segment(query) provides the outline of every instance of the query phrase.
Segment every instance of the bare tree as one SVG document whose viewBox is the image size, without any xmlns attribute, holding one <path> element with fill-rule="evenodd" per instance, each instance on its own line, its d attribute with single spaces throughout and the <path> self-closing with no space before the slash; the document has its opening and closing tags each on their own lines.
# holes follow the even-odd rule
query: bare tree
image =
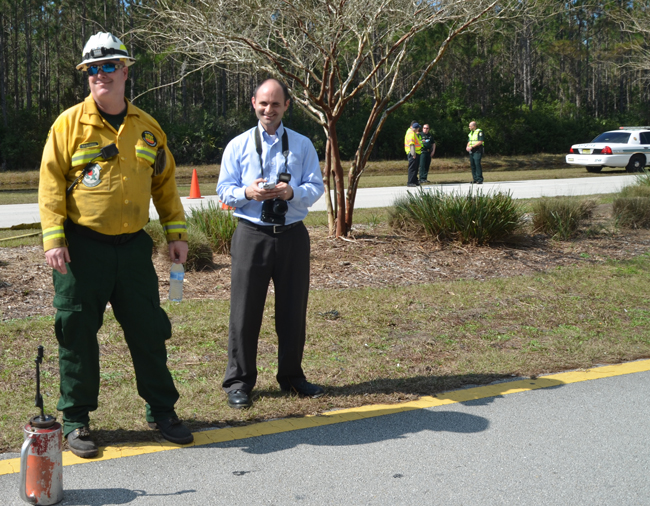
<svg viewBox="0 0 650 506">
<path fill-rule="evenodd" d="M 650 48 L 647 41 L 650 36 L 650 15 L 647 2 L 635 2 L 628 4 L 622 4 L 619 2 L 618 8 L 611 13 L 614 20 L 619 23 L 621 29 L 620 36 L 620 44 L 618 49 L 617 60 L 618 67 L 629 67 L 635 70 L 641 70 L 647 76 L 646 72 L 650 71 Z M 630 42 L 625 45 L 624 32 L 630 36 Z"/>
<path fill-rule="evenodd" d="M 413 0 L 282 0 L 275 2 L 256 0 L 204 0 L 193 2 L 178 0 L 159 0 L 154 6 L 144 7 L 147 24 L 141 35 L 158 51 L 173 52 L 197 67 L 207 63 L 248 65 L 259 72 L 267 72 L 284 80 L 292 90 L 294 101 L 324 129 L 327 138 L 324 175 L 330 232 L 338 237 L 346 235 L 351 227 L 356 192 L 367 161 L 388 116 L 413 96 L 443 55 L 453 39 L 483 19 L 500 15 L 496 0 L 444 0 L 433 2 Z M 348 188 L 346 196 L 336 127 L 350 101 L 361 97 L 362 92 L 372 97 L 372 108 L 348 172 Z M 419 61 L 411 56 L 417 37 L 429 29 L 438 34 L 437 50 L 430 61 Z M 334 204 L 330 195 L 332 177 L 334 181 Z"/>
</svg>

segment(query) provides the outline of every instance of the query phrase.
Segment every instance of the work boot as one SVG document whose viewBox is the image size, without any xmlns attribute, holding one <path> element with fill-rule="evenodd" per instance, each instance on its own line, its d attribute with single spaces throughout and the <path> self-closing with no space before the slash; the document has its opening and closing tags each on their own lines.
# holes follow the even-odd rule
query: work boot
<svg viewBox="0 0 650 506">
<path fill-rule="evenodd" d="M 68 445 L 73 454 L 82 458 L 91 458 L 97 456 L 98 452 L 98 449 L 95 443 L 91 438 L 90 432 L 87 426 L 78 428 L 68 434 L 67 439 Z"/>
<path fill-rule="evenodd" d="M 188 444 L 194 441 L 193 436 L 189 429 L 175 416 L 171 417 L 172 418 L 147 423 L 151 429 L 158 429 L 163 437 L 170 442 L 177 444 Z"/>
</svg>

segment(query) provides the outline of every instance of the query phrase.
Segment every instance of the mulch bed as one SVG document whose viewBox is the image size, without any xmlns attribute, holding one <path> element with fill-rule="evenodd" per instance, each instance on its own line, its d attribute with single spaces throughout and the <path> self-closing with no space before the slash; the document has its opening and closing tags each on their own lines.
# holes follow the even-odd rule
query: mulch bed
<svg viewBox="0 0 650 506">
<path fill-rule="evenodd" d="M 384 225 L 374 227 L 357 225 L 348 239 L 335 239 L 327 236 L 327 230 L 322 227 L 310 228 L 312 243 L 311 284 L 313 290 L 398 286 L 464 279 L 481 281 L 492 278 L 509 277 L 544 272 L 560 266 L 585 265 L 612 260 L 626 260 L 650 251 L 650 230 L 622 230 L 611 232 L 602 227 L 600 233 L 584 234 L 570 241 L 554 241 L 543 235 L 515 237 L 512 242 L 481 247 L 457 244 L 442 244 L 434 240 L 397 234 Z M 55 310 L 52 306 L 53 291 L 51 270 L 46 264 L 41 246 L 28 246 L 15 248 L 0 248 L 0 316 L 3 321 L 42 315 L 53 315 Z M 228 299 L 230 291 L 230 256 L 215 254 L 212 265 L 199 272 L 187 272 L 183 299 Z M 169 285 L 169 259 L 155 254 L 154 263 L 159 276 L 161 297 L 166 298 Z"/>
</svg>

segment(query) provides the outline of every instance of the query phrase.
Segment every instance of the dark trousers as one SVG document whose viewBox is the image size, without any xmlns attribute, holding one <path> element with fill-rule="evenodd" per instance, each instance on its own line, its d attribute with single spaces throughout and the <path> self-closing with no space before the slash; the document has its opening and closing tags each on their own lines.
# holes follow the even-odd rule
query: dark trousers
<svg viewBox="0 0 650 506">
<path fill-rule="evenodd" d="M 420 153 L 413 156 L 410 153 L 408 156 L 408 177 L 407 184 L 413 184 L 418 185 L 419 183 L 418 179 L 418 175 L 420 159 Z"/>
<path fill-rule="evenodd" d="M 100 380 L 99 351 L 97 333 L 102 325 L 106 304 L 110 301 L 116 318 L 122 327 L 132 357 L 138 392 L 146 402 L 146 419 L 151 422 L 175 416 L 174 407 L 179 395 L 166 364 L 167 358 L 165 340 L 171 337 L 171 323 L 159 303 L 158 279 L 151 260 L 153 242 L 143 230 L 128 242 L 120 245 L 107 244 L 82 236 L 71 230 L 65 230 L 71 259 L 65 276 L 53 270 L 55 293 L 53 305 L 57 310 L 55 321 L 55 333 L 59 344 L 60 396 L 57 408 L 63 412 L 64 436 L 89 423 L 89 412 L 97 409 Z"/>
<path fill-rule="evenodd" d="M 420 156 L 419 165 L 419 178 L 421 182 L 427 180 L 430 166 L 431 162 L 431 151 L 423 151 Z"/>
<path fill-rule="evenodd" d="M 309 286 L 309 265 L 310 245 L 308 232 L 302 223 L 277 235 L 272 232 L 273 227 L 258 227 L 241 218 L 233 237 L 231 245 L 232 266 L 231 273 L 231 299 L 228 352 L 228 363 L 223 385 L 224 390 L 228 392 L 239 389 L 249 392 L 253 389 L 257 378 L 256 356 L 265 302 L 270 280 L 273 280 L 275 295 L 275 327 L 278 337 L 278 372 L 276 377 L 281 386 L 291 380 L 305 378 L 301 365 L 306 335 L 306 315 Z"/>
<path fill-rule="evenodd" d="M 482 154 L 479 150 L 478 152 L 473 152 L 469 153 L 472 176 L 474 183 L 483 183 L 483 179 L 481 162 Z"/>
</svg>

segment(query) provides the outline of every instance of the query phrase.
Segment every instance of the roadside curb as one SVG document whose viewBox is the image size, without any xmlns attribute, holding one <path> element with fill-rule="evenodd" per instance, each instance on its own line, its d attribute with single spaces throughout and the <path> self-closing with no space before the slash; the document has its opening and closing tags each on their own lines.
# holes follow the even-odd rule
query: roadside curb
<svg viewBox="0 0 650 506">
<path fill-rule="evenodd" d="M 262 422 L 246 426 L 217 429 L 209 429 L 193 433 L 195 439 L 193 444 L 182 446 L 166 442 L 157 444 L 148 443 L 130 444 L 100 447 L 98 458 L 82 459 L 67 451 L 63 453 L 63 466 L 77 465 L 147 454 L 193 446 L 200 446 L 323 426 L 421 409 L 453 404 L 486 398 L 555 387 L 575 383 L 650 371 L 650 359 L 646 359 L 614 365 L 600 366 L 588 369 L 563 372 L 529 379 L 520 379 L 483 386 L 452 391 L 431 396 L 424 396 L 417 400 L 398 404 L 389 404 L 370 405 L 327 412 L 319 415 L 311 415 L 300 418 L 289 418 Z M 0 475 L 19 473 L 20 468 L 20 458 L 0 460 Z"/>
</svg>

